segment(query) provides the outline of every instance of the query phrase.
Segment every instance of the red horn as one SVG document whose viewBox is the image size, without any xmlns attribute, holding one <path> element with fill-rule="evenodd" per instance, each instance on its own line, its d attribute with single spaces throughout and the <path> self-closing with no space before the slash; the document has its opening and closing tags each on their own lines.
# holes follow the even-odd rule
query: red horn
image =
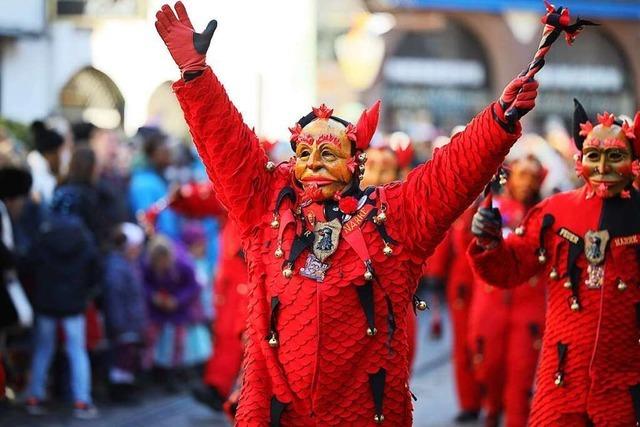
<svg viewBox="0 0 640 427">
<path fill-rule="evenodd" d="M 364 150 L 368 148 L 370 142 L 376 130 L 379 118 L 379 113 L 381 101 L 377 100 L 372 106 L 361 114 L 356 126 L 356 148 L 360 150 Z"/>
</svg>

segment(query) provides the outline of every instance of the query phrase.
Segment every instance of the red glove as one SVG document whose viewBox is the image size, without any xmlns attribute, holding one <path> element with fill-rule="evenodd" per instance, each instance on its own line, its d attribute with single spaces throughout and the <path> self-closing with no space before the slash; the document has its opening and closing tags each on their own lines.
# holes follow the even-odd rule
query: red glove
<svg viewBox="0 0 640 427">
<path fill-rule="evenodd" d="M 164 4 L 156 14 L 157 19 L 155 23 L 156 28 L 159 34 L 167 46 L 170 53 L 183 75 L 185 72 L 202 71 L 206 66 L 205 62 L 206 54 L 208 49 L 213 35 L 217 27 L 217 20 L 211 20 L 203 33 L 196 33 L 183 4 L 179 0 L 175 5 L 176 16 L 170 6 Z"/>
<path fill-rule="evenodd" d="M 538 82 L 531 78 L 525 76 L 518 77 L 511 81 L 505 88 L 494 108 L 494 112 L 499 123 L 506 129 L 511 132 L 513 130 L 515 122 L 527 113 L 534 108 L 537 95 Z"/>
</svg>

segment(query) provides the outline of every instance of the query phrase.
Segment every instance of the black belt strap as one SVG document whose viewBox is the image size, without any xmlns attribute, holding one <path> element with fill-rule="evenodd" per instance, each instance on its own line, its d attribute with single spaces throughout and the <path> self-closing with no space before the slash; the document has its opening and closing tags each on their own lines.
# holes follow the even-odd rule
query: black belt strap
<svg viewBox="0 0 640 427">
<path fill-rule="evenodd" d="M 386 371 L 384 368 L 380 368 L 375 374 L 369 374 L 369 382 L 371 387 L 375 409 L 376 411 L 376 415 L 383 415 L 383 406 L 384 392 L 386 376 Z"/>
<path fill-rule="evenodd" d="M 368 281 L 363 285 L 359 286 L 355 286 L 361 306 L 365 315 L 368 326 L 370 328 L 373 330 L 375 329 L 375 315 L 374 304 L 373 287 L 372 282 Z"/>
<path fill-rule="evenodd" d="M 281 417 L 287 405 L 287 404 L 280 402 L 274 395 L 271 400 L 270 409 L 270 427 L 279 427 L 281 423 Z"/>
</svg>

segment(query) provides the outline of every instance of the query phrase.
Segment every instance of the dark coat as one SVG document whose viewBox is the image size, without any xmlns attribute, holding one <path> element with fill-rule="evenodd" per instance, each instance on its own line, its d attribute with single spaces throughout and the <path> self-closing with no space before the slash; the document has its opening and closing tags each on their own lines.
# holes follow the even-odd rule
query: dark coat
<svg viewBox="0 0 640 427">
<path fill-rule="evenodd" d="M 126 334 L 133 334 L 142 335 L 146 320 L 146 303 L 140 268 L 137 264 L 128 260 L 120 253 L 114 251 L 108 255 L 105 264 L 105 274 L 103 290 L 107 330 L 110 336 L 115 339 Z"/>
<path fill-rule="evenodd" d="M 31 264 L 35 275 L 35 286 L 34 305 L 37 312 L 56 317 L 75 315 L 81 313 L 85 310 L 92 288 L 98 285 L 100 277 L 100 272 L 97 248 L 94 240 L 84 223 L 76 216 L 68 215 L 54 214 L 40 226 L 39 233 L 32 248 Z"/>
</svg>

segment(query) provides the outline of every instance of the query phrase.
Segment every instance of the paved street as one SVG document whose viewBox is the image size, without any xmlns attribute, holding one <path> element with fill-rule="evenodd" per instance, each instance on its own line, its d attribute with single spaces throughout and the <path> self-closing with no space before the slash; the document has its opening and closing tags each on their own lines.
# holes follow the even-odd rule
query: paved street
<svg viewBox="0 0 640 427">
<path fill-rule="evenodd" d="M 25 414 L 21 408 L 0 409 L 0 426 L 41 427 L 77 427 L 81 426 L 96 427 L 217 427 L 228 426 L 224 418 L 195 403 L 185 391 L 172 396 L 154 390 L 146 395 L 141 405 L 134 407 L 116 406 L 99 402 L 101 413 L 100 419 L 89 421 L 80 421 L 72 418 L 70 410 L 62 406 L 53 408 L 49 416 L 38 418 L 31 417 Z M 428 335 L 429 313 L 422 313 L 420 317 L 419 336 L 419 344 L 411 387 L 418 400 L 415 404 L 414 427 L 447 427 L 455 425 L 450 422 L 456 412 L 454 392 L 451 380 L 451 366 L 449 362 L 449 337 L 450 329 L 445 322 L 443 339 L 436 341 L 431 340 Z"/>
</svg>

